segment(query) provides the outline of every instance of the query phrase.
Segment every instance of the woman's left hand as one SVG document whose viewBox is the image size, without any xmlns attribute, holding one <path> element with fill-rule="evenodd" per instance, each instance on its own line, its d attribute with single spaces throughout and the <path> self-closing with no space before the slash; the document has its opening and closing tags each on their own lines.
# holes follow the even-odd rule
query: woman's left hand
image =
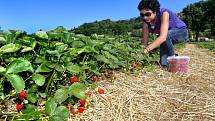
<svg viewBox="0 0 215 121">
<path fill-rule="evenodd" d="M 149 48 L 145 48 L 144 51 L 145 54 L 149 53 L 150 49 L 149 51 Z"/>
<path fill-rule="evenodd" d="M 144 54 L 147 54 L 148 53 L 147 49 L 144 49 Z"/>
</svg>

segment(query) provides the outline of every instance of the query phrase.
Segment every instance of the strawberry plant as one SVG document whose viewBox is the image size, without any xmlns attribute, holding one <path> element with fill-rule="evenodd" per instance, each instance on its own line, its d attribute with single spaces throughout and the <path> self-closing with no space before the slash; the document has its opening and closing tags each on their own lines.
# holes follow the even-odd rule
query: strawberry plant
<svg viewBox="0 0 215 121">
<path fill-rule="evenodd" d="M 110 78 L 113 74 L 113 72 L 109 70 L 124 69 L 122 68 L 131 69 L 133 62 L 142 62 L 142 65 L 146 65 L 154 62 L 154 54 L 146 55 L 142 55 L 143 50 L 137 38 L 130 37 L 126 35 L 122 36 L 113 36 L 113 37 L 98 35 L 94 34 L 90 36 L 86 36 L 79 34 L 75 34 L 68 31 L 62 27 L 57 28 L 47 32 L 43 31 L 39 31 L 33 34 L 29 35 L 19 30 L 13 30 L 5 31 L 0 34 L 0 100 L 1 98 L 0 104 L 4 104 L 8 100 L 16 97 L 16 93 L 21 101 L 28 101 L 28 104 L 24 105 L 24 109 L 20 108 L 23 107 L 17 102 L 19 104 L 17 110 L 22 112 L 23 114 L 15 117 L 16 119 L 23 120 L 38 120 L 45 119 L 62 121 L 66 119 L 71 111 L 66 108 L 68 105 L 73 105 L 77 104 L 79 100 L 85 100 L 91 96 L 91 93 L 87 93 L 87 90 L 92 88 L 95 83 L 96 82 L 105 78 Z M 42 100 L 46 102 L 44 106 L 45 110 L 39 111 L 37 110 L 38 100 Z M 104 91 L 100 90 L 99 93 L 104 95 Z M 84 103 L 83 101 L 79 103 L 84 107 Z"/>
</svg>

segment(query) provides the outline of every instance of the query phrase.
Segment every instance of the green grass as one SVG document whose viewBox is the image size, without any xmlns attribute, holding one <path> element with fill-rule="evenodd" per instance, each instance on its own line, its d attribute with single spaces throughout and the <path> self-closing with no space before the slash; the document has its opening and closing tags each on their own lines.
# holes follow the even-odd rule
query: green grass
<svg viewBox="0 0 215 121">
<path fill-rule="evenodd" d="M 200 48 L 205 48 L 215 52 L 215 41 L 210 41 L 212 42 L 197 42 L 193 43 L 195 44 Z"/>
<path fill-rule="evenodd" d="M 184 43 L 179 43 L 174 45 L 177 50 L 180 49 L 185 48 L 186 43 L 182 42 Z"/>
</svg>

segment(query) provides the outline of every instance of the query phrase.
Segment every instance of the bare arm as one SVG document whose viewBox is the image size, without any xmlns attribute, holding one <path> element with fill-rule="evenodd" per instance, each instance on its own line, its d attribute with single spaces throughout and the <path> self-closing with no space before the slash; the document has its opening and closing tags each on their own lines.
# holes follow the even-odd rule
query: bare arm
<svg viewBox="0 0 215 121">
<path fill-rule="evenodd" d="M 145 54 L 146 53 L 151 50 L 152 50 L 160 45 L 164 42 L 165 42 L 167 37 L 169 25 L 169 14 L 168 12 L 164 12 L 161 18 L 161 25 L 160 32 L 160 36 L 157 38 L 156 39 L 153 43 L 148 46 L 147 49 L 144 50 Z"/>
<path fill-rule="evenodd" d="M 149 34 L 148 30 L 148 26 L 143 20 L 143 25 L 142 29 L 143 33 L 143 37 L 141 41 L 141 44 L 147 46 L 148 42 L 148 32 Z"/>
</svg>

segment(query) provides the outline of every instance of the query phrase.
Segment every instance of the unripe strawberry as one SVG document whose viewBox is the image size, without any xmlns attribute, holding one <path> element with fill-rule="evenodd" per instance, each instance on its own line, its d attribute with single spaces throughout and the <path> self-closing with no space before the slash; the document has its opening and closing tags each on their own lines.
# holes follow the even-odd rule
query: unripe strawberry
<svg viewBox="0 0 215 121">
<path fill-rule="evenodd" d="M 30 102 L 27 100 L 23 100 L 23 101 L 24 104 L 28 104 Z"/>
<path fill-rule="evenodd" d="M 71 110 L 71 106 L 69 105 L 68 104 L 67 108 L 70 112 Z"/>
<path fill-rule="evenodd" d="M 92 95 L 92 91 L 91 93 L 90 91 L 86 93 L 87 98 L 88 97 L 91 97 Z"/>
<path fill-rule="evenodd" d="M 72 109 L 72 113 L 74 116 L 78 115 L 79 111 L 78 109 L 74 109 L 73 111 Z"/>
<path fill-rule="evenodd" d="M 18 112 L 22 110 L 23 108 L 23 104 L 21 103 L 17 103 L 16 106 L 16 108 Z"/>
<path fill-rule="evenodd" d="M 70 81 L 72 84 L 76 82 L 78 82 L 78 78 L 76 76 L 72 76 L 71 78 L 70 76 Z"/>
<path fill-rule="evenodd" d="M 24 90 L 20 92 L 19 95 L 19 99 L 22 100 L 24 99 L 26 95 L 26 91 Z"/>
</svg>

